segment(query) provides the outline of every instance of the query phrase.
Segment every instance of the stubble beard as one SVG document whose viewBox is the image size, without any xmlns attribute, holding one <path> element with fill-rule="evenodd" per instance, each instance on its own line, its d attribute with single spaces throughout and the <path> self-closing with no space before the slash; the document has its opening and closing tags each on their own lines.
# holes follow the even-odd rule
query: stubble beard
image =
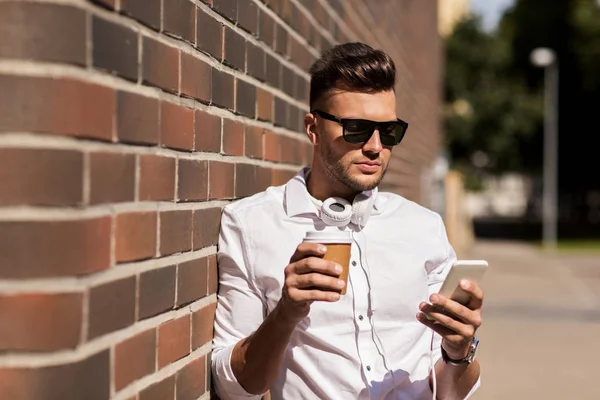
<svg viewBox="0 0 600 400">
<path fill-rule="evenodd" d="M 323 162 L 325 171 L 329 177 L 331 179 L 340 183 L 355 192 L 359 192 L 371 190 L 377 187 L 383 179 L 387 170 L 387 164 L 381 166 L 382 170 L 378 174 L 379 176 L 374 180 L 366 182 L 353 178 L 350 172 L 351 163 L 348 165 L 344 165 L 341 159 L 336 157 L 328 146 L 321 146 L 321 158 Z M 371 176 L 376 177 L 377 173 Z"/>
</svg>

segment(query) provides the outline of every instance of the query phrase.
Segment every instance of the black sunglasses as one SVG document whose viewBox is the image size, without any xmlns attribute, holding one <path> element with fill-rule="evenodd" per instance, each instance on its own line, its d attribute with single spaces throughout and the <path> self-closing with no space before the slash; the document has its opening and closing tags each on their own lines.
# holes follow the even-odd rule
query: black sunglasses
<svg viewBox="0 0 600 400">
<path fill-rule="evenodd" d="M 380 122 L 363 119 L 343 118 L 338 118 L 331 114 L 318 110 L 313 110 L 311 113 L 331 121 L 336 122 L 343 126 L 343 138 L 348 142 L 354 144 L 363 144 L 368 142 L 376 129 L 379 131 L 381 143 L 385 146 L 394 146 L 400 143 L 404 136 L 408 127 L 408 123 L 400 119 L 394 121 Z"/>
</svg>

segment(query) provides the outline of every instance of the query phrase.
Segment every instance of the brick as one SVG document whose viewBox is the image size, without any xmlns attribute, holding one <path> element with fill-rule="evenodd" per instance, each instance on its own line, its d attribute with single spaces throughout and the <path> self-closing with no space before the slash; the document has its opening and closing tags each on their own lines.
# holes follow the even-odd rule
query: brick
<svg viewBox="0 0 600 400">
<path fill-rule="evenodd" d="M 89 295 L 89 315 L 88 340 L 107 334 L 126 327 L 134 323 L 135 317 L 136 277 L 130 277 L 97 286 L 92 288 Z"/>
<path fill-rule="evenodd" d="M 121 0 L 121 11 L 148 26 L 157 30 L 160 29 L 161 19 L 161 0 Z"/>
<path fill-rule="evenodd" d="M 217 153 L 221 151 L 221 118 L 217 116 L 209 114 L 199 110 L 195 110 L 195 150 L 200 151 Z"/>
<path fill-rule="evenodd" d="M 220 60 L 222 58 L 223 28 L 222 24 L 209 15 L 201 9 L 197 7 L 197 26 L 196 45 L 200 50 L 205 52 Z"/>
<path fill-rule="evenodd" d="M 213 337 L 214 318 L 216 309 L 216 303 L 212 303 L 203 307 L 192 314 L 192 349 L 195 350 L 206 343 L 211 341 Z"/>
<path fill-rule="evenodd" d="M 258 87 L 257 92 L 257 115 L 258 119 L 266 121 L 271 121 L 273 118 L 273 103 L 274 101 L 273 94 Z"/>
<path fill-rule="evenodd" d="M 280 170 L 274 169 L 272 172 L 272 184 L 276 186 L 283 185 L 287 183 L 288 181 L 294 177 L 296 173 L 294 171 Z"/>
<path fill-rule="evenodd" d="M 110 240 L 111 222 L 109 216 L 89 219 L 46 221 L 0 221 L 0 278 L 7 279 L 16 279 L 79 275 L 91 273 L 109 268 L 110 264 Z"/>
<path fill-rule="evenodd" d="M 83 154 L 77 151 L 51 149 L 15 148 L 1 148 L 0 153 L 0 205 L 77 205 L 83 201 Z"/>
<path fill-rule="evenodd" d="M 236 172 L 235 197 L 244 197 L 249 196 L 257 192 L 254 190 L 256 182 L 256 166 L 249 164 L 238 163 L 235 168 Z"/>
<path fill-rule="evenodd" d="M 294 77 L 294 90 L 295 98 L 301 101 L 308 103 L 308 86 L 309 84 L 306 79 L 305 79 L 299 75 L 295 74 Z"/>
<path fill-rule="evenodd" d="M 216 70 L 213 70 L 212 77 L 212 101 L 214 105 L 234 110 L 234 80 L 233 76 L 224 72 Z"/>
<path fill-rule="evenodd" d="M 275 42 L 276 42 L 275 49 L 278 53 L 284 56 L 288 55 L 287 51 L 288 45 L 288 33 L 283 25 L 277 23 L 275 29 L 276 33 L 276 37 Z"/>
<path fill-rule="evenodd" d="M 258 8 L 253 0 L 238 0 L 238 25 L 242 28 L 255 36 L 258 36 Z"/>
<path fill-rule="evenodd" d="M 132 93 L 119 91 L 117 95 L 117 135 L 120 141 L 126 143 L 147 144 L 156 145 L 159 141 L 159 131 L 160 127 L 159 120 L 159 103 L 158 99 L 147 97 Z"/>
<path fill-rule="evenodd" d="M 272 185 L 272 169 L 264 167 L 257 167 L 256 174 L 257 178 L 256 184 L 258 189 L 257 192 L 263 191 L 267 189 L 268 187 Z"/>
<path fill-rule="evenodd" d="M 133 154 L 115 153 L 92 153 L 90 156 L 90 202 L 94 204 L 101 203 L 135 201 L 135 157 Z"/>
<path fill-rule="evenodd" d="M 195 7 L 193 3 L 188 0 L 171 0 L 167 2 L 163 2 L 163 30 L 176 36 L 193 43 L 195 42 L 195 13 Z"/>
<path fill-rule="evenodd" d="M 255 114 L 256 102 L 256 92 L 257 88 L 253 85 L 247 82 L 237 79 L 236 100 L 236 112 L 251 118 L 254 118 Z"/>
<path fill-rule="evenodd" d="M 237 7 L 238 0 L 212 0 L 212 5 L 214 10 L 228 19 L 235 22 L 237 20 L 238 6 Z"/>
<path fill-rule="evenodd" d="M 144 83 L 161 88 L 169 92 L 177 92 L 179 88 L 179 50 L 176 48 L 157 41 L 148 37 L 143 37 L 143 50 L 142 73 L 142 78 Z"/>
<path fill-rule="evenodd" d="M 178 197 L 180 201 L 192 201 L 207 200 L 208 196 L 208 161 L 203 161 L 180 159 L 179 161 L 178 174 Z"/>
<path fill-rule="evenodd" d="M 139 282 L 139 289 L 138 298 L 139 304 L 138 319 L 140 320 L 154 316 L 173 308 L 175 303 L 176 283 L 176 266 L 172 265 L 158 269 L 144 272 L 140 275 Z"/>
<path fill-rule="evenodd" d="M 210 161 L 209 172 L 210 170 L 209 184 L 210 188 L 209 199 L 226 199 L 234 197 L 234 164 L 214 161 Z"/>
<path fill-rule="evenodd" d="M 93 15 L 92 24 L 92 34 L 93 66 L 118 75 L 131 80 L 137 81 L 138 75 L 138 48 L 139 34 L 133 30 L 119 24 L 116 24 Z"/>
<path fill-rule="evenodd" d="M 113 134 L 113 118 L 115 106 L 115 93 L 113 89 L 66 78 L 43 78 L 8 75 L 0 75 L 0 132 L 14 131 L 21 132 L 47 133 L 92 138 L 111 141 Z"/>
<path fill-rule="evenodd" d="M 117 262 L 126 262 L 151 258 L 156 254 L 157 226 L 157 216 L 156 212 L 132 212 L 117 215 L 115 219 L 115 256 Z"/>
<path fill-rule="evenodd" d="M 263 129 L 259 127 L 250 126 L 246 126 L 245 133 L 245 154 L 247 157 L 261 159 L 263 156 Z"/>
<path fill-rule="evenodd" d="M 208 279 L 207 258 L 201 258 L 182 263 L 178 265 L 177 290 L 177 306 L 180 307 L 183 305 L 190 303 L 207 295 L 208 287 Z"/>
<path fill-rule="evenodd" d="M 211 83 L 212 77 L 212 68 L 208 64 L 192 55 L 181 52 L 181 90 L 182 94 L 209 104 L 211 97 L 211 91 L 212 87 Z"/>
<path fill-rule="evenodd" d="M 185 365 L 182 369 L 177 372 L 176 383 L 177 400 L 195 400 L 202 396 L 207 389 L 207 377 L 206 356 L 203 356 Z"/>
<path fill-rule="evenodd" d="M 175 375 L 172 375 L 159 382 L 154 384 L 143 390 L 139 394 L 139 400 L 173 400 L 175 397 Z"/>
<path fill-rule="evenodd" d="M 297 5 L 292 3 L 291 6 L 292 7 L 291 12 L 292 27 L 304 38 L 308 38 L 311 25 L 308 19 L 300 10 Z"/>
<path fill-rule="evenodd" d="M 295 74 L 292 70 L 284 66 L 282 66 L 282 89 L 285 93 L 291 97 L 294 97 L 294 89 L 295 77 L 294 79 Z"/>
<path fill-rule="evenodd" d="M 246 46 L 246 72 L 250 75 L 261 81 L 265 81 L 265 52 L 259 47 L 247 41 Z"/>
<path fill-rule="evenodd" d="M 223 122 L 223 153 L 227 155 L 240 156 L 244 156 L 244 126 L 242 123 L 230 120 L 224 119 Z"/>
<path fill-rule="evenodd" d="M 241 71 L 245 71 L 245 51 L 246 41 L 241 35 L 226 27 L 224 33 L 225 33 L 224 42 L 225 42 L 224 46 L 225 50 L 224 59 L 225 63 L 230 66 Z"/>
<path fill-rule="evenodd" d="M 83 360 L 68 364 L 37 367 L 6 367 L 0 368 L 0 399 L 35 399 L 54 400 L 71 399 L 104 400 L 110 398 L 110 350 L 104 350 Z"/>
<path fill-rule="evenodd" d="M 160 254 L 167 255 L 191 250 L 192 244 L 192 212 L 187 211 L 169 211 L 160 213 Z"/>
<path fill-rule="evenodd" d="M 216 294 L 218 290 L 218 279 L 219 279 L 218 275 L 217 260 L 216 255 L 212 255 L 208 257 L 208 286 L 209 294 Z"/>
<path fill-rule="evenodd" d="M 21 59 L 86 65 L 86 44 L 85 11 L 74 7 L 51 4 L 41 4 L 21 2 L 0 2 L 0 58 Z"/>
<path fill-rule="evenodd" d="M 74 348 L 79 344 L 82 321 L 82 293 L 58 293 L 56 294 L 24 294 L 0 296 L 0 320 L 7 322 L 0 325 L 0 351 L 8 350 L 51 351 L 68 348 Z M 205 278 L 204 289 L 205 293 L 207 286 Z"/>
<path fill-rule="evenodd" d="M 161 144 L 167 147 L 184 150 L 192 150 L 194 137 L 194 110 L 168 102 L 161 102 L 161 103 Z"/>
<path fill-rule="evenodd" d="M 266 53 L 266 79 L 267 83 L 275 88 L 281 88 L 281 66 L 280 62 L 271 55 Z"/>
<path fill-rule="evenodd" d="M 190 343 L 190 314 L 185 316 L 169 321 L 159 326 L 158 331 L 158 367 L 159 369 L 184 357 L 190 353 L 191 344 Z"/>
<path fill-rule="evenodd" d="M 303 113 L 301 116 L 301 110 L 295 106 L 290 104 L 288 107 L 288 112 L 289 114 L 287 127 L 291 130 L 294 130 L 300 132 L 303 130 Z"/>
<path fill-rule="evenodd" d="M 218 207 L 214 208 L 195 210 L 193 217 L 193 221 L 194 225 L 193 230 L 193 235 L 194 251 L 205 247 L 217 245 L 220 227 L 221 213 L 221 208 Z"/>
<path fill-rule="evenodd" d="M 152 155 L 140 155 L 139 201 L 157 201 L 162 200 L 173 201 L 175 193 L 175 158 Z"/>
<path fill-rule="evenodd" d="M 275 34 L 275 22 L 273 18 L 264 12 L 259 12 L 259 38 L 269 47 L 273 48 L 274 44 Z"/>
<path fill-rule="evenodd" d="M 289 104 L 284 100 L 278 97 L 275 97 L 274 102 L 274 121 L 276 125 L 283 126 L 287 126 L 288 118 L 288 108 Z"/>
<path fill-rule="evenodd" d="M 280 136 L 281 150 L 281 160 L 287 163 L 294 164 L 299 164 L 302 160 L 302 156 L 299 150 L 300 148 L 298 141 L 295 139 L 288 137 Z"/>
<path fill-rule="evenodd" d="M 264 159 L 268 161 L 273 161 L 277 162 L 282 161 L 282 154 L 281 143 L 282 139 L 279 135 L 272 132 L 266 131 L 264 134 Z"/>
<path fill-rule="evenodd" d="M 116 345 L 114 352 L 114 378 L 115 390 L 118 391 L 124 388 L 131 383 L 155 371 L 156 343 L 156 330 L 150 329 L 134 336 Z"/>
<path fill-rule="evenodd" d="M 303 69 L 308 70 L 313 62 L 313 57 L 304 44 L 292 37 L 290 37 L 290 57 L 294 63 L 295 63 Z"/>
</svg>

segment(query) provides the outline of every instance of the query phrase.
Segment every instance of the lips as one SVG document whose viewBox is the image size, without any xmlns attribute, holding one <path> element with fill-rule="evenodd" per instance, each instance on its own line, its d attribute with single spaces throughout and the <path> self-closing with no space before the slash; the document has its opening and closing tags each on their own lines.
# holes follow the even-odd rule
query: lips
<svg viewBox="0 0 600 400">
<path fill-rule="evenodd" d="M 381 163 L 377 162 L 364 162 L 360 163 L 356 163 L 356 164 L 361 171 L 362 173 L 369 174 L 377 173 L 381 167 Z"/>
</svg>

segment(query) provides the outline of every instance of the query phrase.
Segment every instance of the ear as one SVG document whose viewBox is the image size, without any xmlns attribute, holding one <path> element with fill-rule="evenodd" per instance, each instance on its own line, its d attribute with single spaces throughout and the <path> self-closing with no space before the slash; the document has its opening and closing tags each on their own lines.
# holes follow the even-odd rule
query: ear
<svg viewBox="0 0 600 400">
<path fill-rule="evenodd" d="M 309 113 L 305 115 L 304 123 L 306 132 L 306 133 L 310 141 L 313 145 L 316 145 L 318 136 L 316 124 L 317 122 L 315 116 L 311 113 Z"/>
</svg>

